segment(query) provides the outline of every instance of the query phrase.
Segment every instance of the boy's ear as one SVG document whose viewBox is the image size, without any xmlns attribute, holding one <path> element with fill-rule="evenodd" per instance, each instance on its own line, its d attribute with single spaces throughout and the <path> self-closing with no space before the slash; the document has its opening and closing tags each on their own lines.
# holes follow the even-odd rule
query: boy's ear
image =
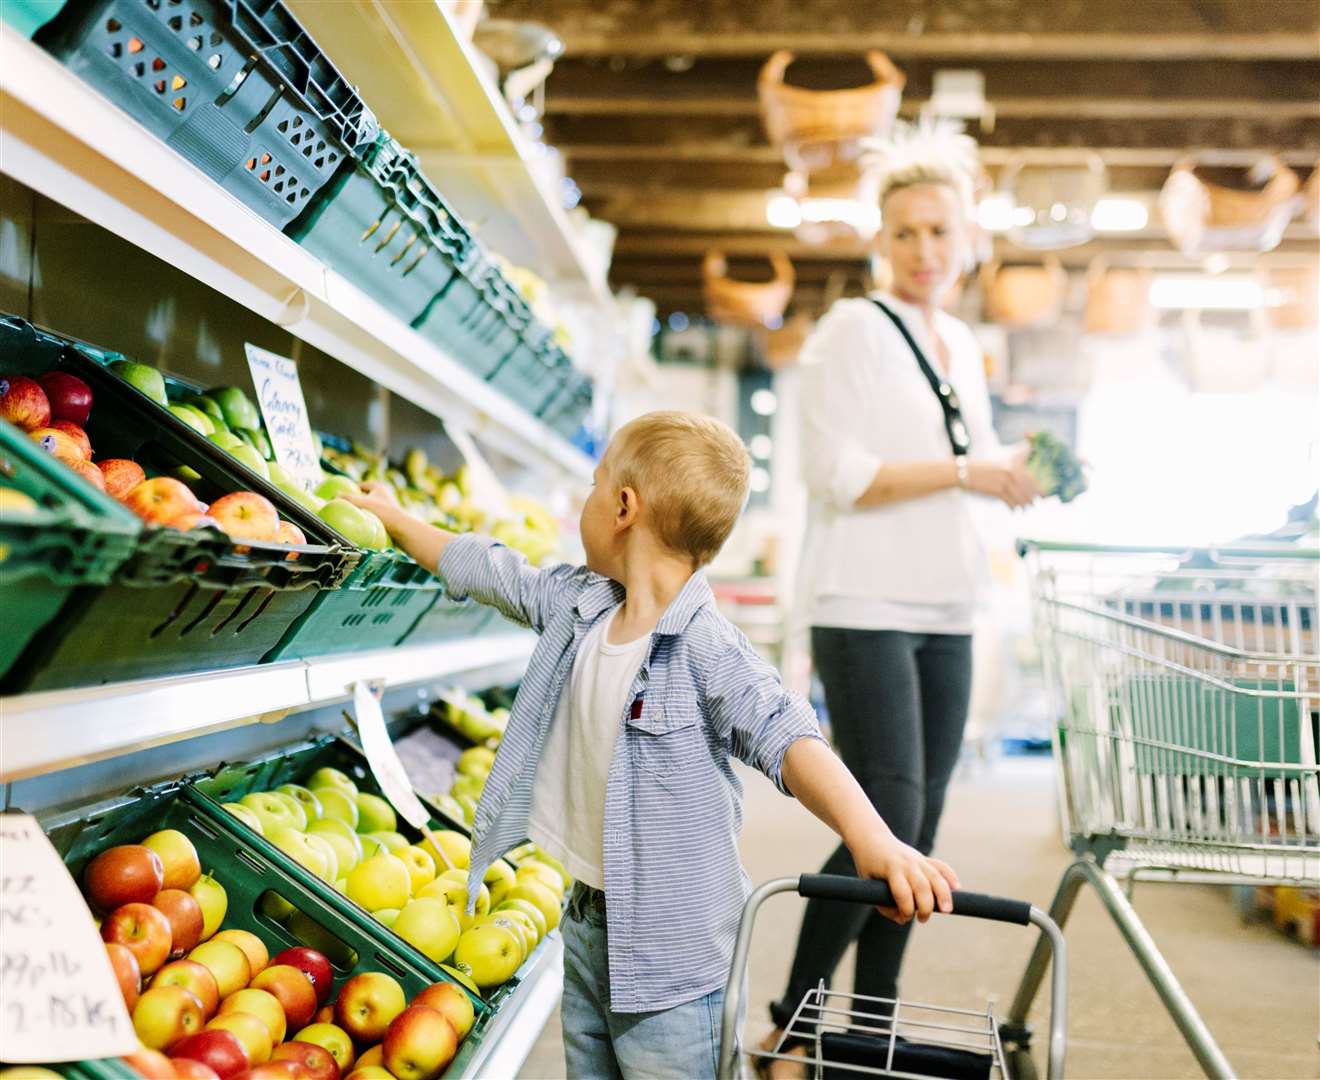
<svg viewBox="0 0 1320 1080">
<path fill-rule="evenodd" d="M 617 496 L 615 522 L 616 528 L 620 529 L 628 527 L 636 521 L 640 509 L 638 496 L 634 488 L 628 487 L 620 488 Z"/>
</svg>

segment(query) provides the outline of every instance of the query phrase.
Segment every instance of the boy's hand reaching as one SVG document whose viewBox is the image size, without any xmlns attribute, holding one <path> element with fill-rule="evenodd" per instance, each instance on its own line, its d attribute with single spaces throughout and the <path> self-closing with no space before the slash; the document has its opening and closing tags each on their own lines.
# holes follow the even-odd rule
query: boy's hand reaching
<svg viewBox="0 0 1320 1080">
<path fill-rule="evenodd" d="M 354 505 L 374 513 L 383 520 L 392 511 L 399 512 L 401 508 L 392 486 L 383 481 L 368 481 L 361 485 L 361 492 L 353 492 L 339 496 Z"/>
<path fill-rule="evenodd" d="M 379 480 L 362 485 L 364 490 L 340 496 L 350 503 L 375 514 L 381 521 L 396 543 L 418 562 L 438 574 L 439 559 L 454 534 L 427 524 L 401 507 L 389 485 Z"/>
<path fill-rule="evenodd" d="M 890 835 L 876 842 L 850 847 L 859 877 L 887 881 L 894 896 L 895 906 L 877 908 L 887 917 L 900 924 L 906 924 L 915 915 L 919 922 L 925 923 L 935 910 L 948 914 L 952 909 L 952 890 L 958 887 L 957 874 L 944 861 L 923 855 L 914 848 Z"/>
</svg>

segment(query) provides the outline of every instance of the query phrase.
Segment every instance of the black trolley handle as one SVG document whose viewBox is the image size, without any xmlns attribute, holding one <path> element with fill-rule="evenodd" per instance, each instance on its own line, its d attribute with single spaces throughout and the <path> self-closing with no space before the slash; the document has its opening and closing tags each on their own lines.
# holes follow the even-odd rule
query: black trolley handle
<svg viewBox="0 0 1320 1080">
<path fill-rule="evenodd" d="M 760 905 L 772 895 L 792 891 L 805 898 L 831 900 L 881 907 L 894 907 L 894 899 L 887 882 L 834 875 L 815 874 L 772 880 L 760 886 L 749 896 L 739 924 L 724 1001 L 720 1039 L 719 1080 L 734 1080 L 741 1051 L 738 1021 L 753 927 Z M 1067 1007 L 1066 991 L 1067 965 L 1065 940 L 1058 926 L 1045 912 L 1028 902 L 969 892 L 954 891 L 952 914 L 1024 926 L 1035 925 L 1050 945 L 1052 957 L 1048 1080 L 1062 1080 L 1066 1045 Z"/>
</svg>

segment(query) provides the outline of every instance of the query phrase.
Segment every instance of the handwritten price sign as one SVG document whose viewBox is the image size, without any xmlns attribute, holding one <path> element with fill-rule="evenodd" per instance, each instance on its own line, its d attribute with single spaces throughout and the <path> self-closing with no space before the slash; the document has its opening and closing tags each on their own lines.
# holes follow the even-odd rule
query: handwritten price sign
<svg viewBox="0 0 1320 1080">
<path fill-rule="evenodd" d="M 314 489 L 321 483 L 321 470 L 296 365 L 293 361 L 249 344 L 244 344 L 259 407 L 278 463 Z"/>
<path fill-rule="evenodd" d="M 19 813 L 0 815 L 0 1039 L 6 1062 L 30 1064 L 119 1056 L 134 1052 L 138 1042 L 103 945 L 76 884 L 34 818 Z"/>
</svg>

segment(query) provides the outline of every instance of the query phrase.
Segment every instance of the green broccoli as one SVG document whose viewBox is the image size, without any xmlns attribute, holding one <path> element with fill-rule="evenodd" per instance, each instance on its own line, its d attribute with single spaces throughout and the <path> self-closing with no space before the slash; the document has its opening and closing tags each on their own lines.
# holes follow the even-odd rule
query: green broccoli
<svg viewBox="0 0 1320 1080">
<path fill-rule="evenodd" d="M 1082 464 L 1067 445 L 1049 432 L 1036 432 L 1028 435 L 1029 451 L 1026 467 L 1045 496 L 1057 495 L 1061 502 L 1069 502 L 1087 489 L 1087 483 Z"/>
</svg>

